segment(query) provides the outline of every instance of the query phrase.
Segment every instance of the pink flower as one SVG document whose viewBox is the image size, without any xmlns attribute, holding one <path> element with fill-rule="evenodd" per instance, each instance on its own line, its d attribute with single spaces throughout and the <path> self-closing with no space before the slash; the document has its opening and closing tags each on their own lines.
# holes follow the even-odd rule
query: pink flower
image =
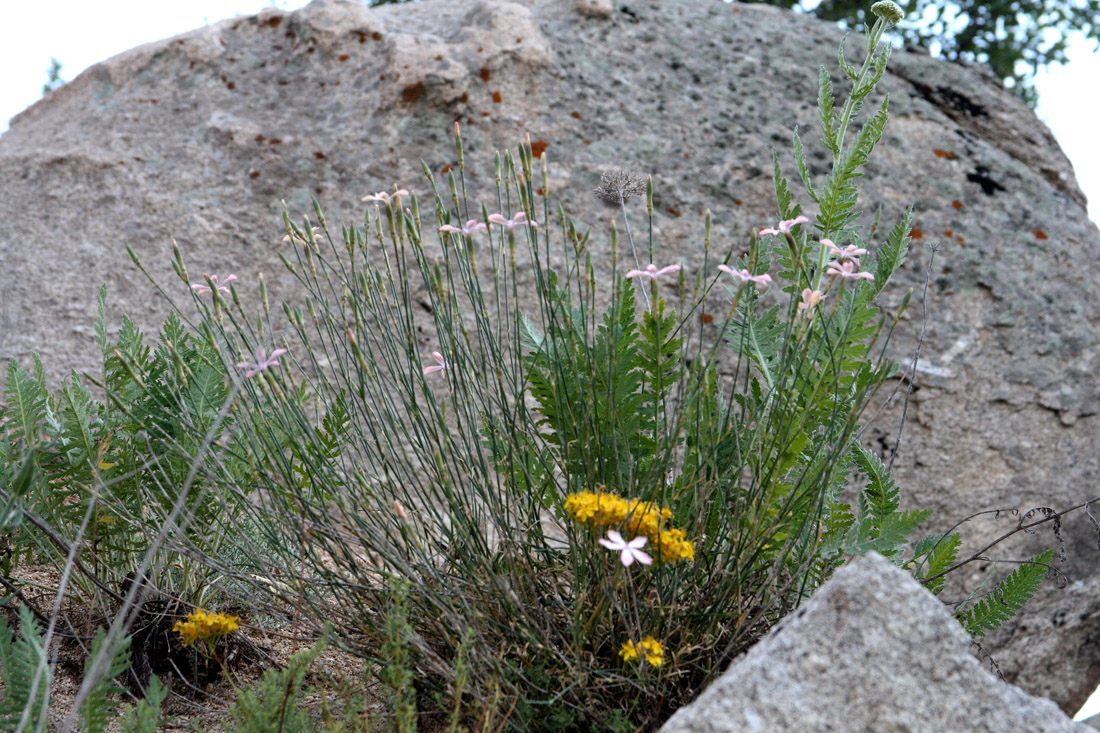
<svg viewBox="0 0 1100 733">
<path fill-rule="evenodd" d="M 381 192 L 363 197 L 362 202 L 380 202 L 388 206 L 390 205 L 391 200 L 399 200 L 401 196 L 405 196 L 409 195 L 409 191 L 405 189 L 400 189 L 392 194 L 385 192 Z"/>
<path fill-rule="evenodd" d="M 245 361 L 237 364 L 236 368 L 245 370 L 244 376 L 249 379 L 269 367 L 279 365 L 278 357 L 283 354 L 287 353 L 287 349 L 282 348 L 276 349 L 268 356 L 265 349 L 261 347 L 256 352 L 254 356 L 256 360 L 254 363 Z"/>
<path fill-rule="evenodd" d="M 678 272 L 681 268 L 681 264 L 678 263 L 659 269 L 655 265 L 651 263 L 642 270 L 631 270 L 626 273 L 625 278 L 631 278 L 640 277 L 654 279 L 654 280 L 663 275 Z"/>
<path fill-rule="evenodd" d="M 234 274 L 230 274 L 223 283 L 219 283 L 219 278 L 215 275 L 208 276 L 211 281 L 218 291 L 227 295 L 231 293 L 227 283 L 235 281 L 239 278 Z M 197 295 L 202 296 L 213 292 L 209 286 L 205 283 L 192 283 L 191 287 Z"/>
<path fill-rule="evenodd" d="M 816 290 L 811 291 L 808 287 L 801 292 L 802 300 L 798 305 L 798 310 L 812 310 L 821 301 L 823 296 L 821 292 Z"/>
<path fill-rule="evenodd" d="M 468 236 L 477 231 L 487 229 L 486 225 L 475 220 L 469 220 L 463 227 L 459 228 L 449 225 L 440 226 L 439 231 L 447 233 L 459 233 Z"/>
<path fill-rule="evenodd" d="M 493 214 L 488 217 L 488 221 L 492 223 L 506 228 L 510 230 L 517 226 L 526 225 L 534 227 L 538 226 L 537 222 L 533 221 L 527 221 L 525 212 L 521 211 L 515 213 L 511 219 L 505 219 L 502 214 Z"/>
<path fill-rule="evenodd" d="M 435 350 L 431 355 L 437 364 L 424 367 L 422 371 L 424 376 L 437 372 L 440 372 L 448 368 L 448 364 L 441 353 Z"/>
<path fill-rule="evenodd" d="M 841 261 L 848 260 L 854 261 L 857 266 L 859 262 L 858 257 L 867 254 L 868 250 L 862 248 L 858 248 L 854 245 L 849 245 L 842 250 L 838 247 L 829 239 L 822 239 L 820 243 L 828 249 L 830 256 L 837 256 Z"/>
<path fill-rule="evenodd" d="M 844 279 L 861 279 L 874 280 L 874 274 L 867 272 L 860 272 L 855 269 L 858 267 L 858 261 L 846 260 L 848 261 L 837 261 L 830 263 L 826 270 L 827 275 L 839 276 Z"/>
<path fill-rule="evenodd" d="M 740 279 L 744 283 L 753 282 L 762 285 L 766 285 L 772 281 L 771 275 L 765 274 L 756 276 L 752 275 L 751 271 L 747 269 L 736 270 L 721 263 L 717 268 L 721 271 L 729 274 Z"/>
<path fill-rule="evenodd" d="M 652 564 L 652 558 L 640 549 L 647 544 L 647 537 L 636 537 L 627 543 L 618 531 L 609 530 L 607 534 L 609 539 L 599 539 L 598 543 L 609 550 L 621 552 L 621 561 L 624 567 L 630 567 L 636 561 L 643 565 L 648 565 Z"/>
<path fill-rule="evenodd" d="M 765 235 L 774 235 L 790 233 L 791 229 L 796 225 L 810 221 L 804 216 L 798 216 L 796 219 L 779 221 L 778 228 L 772 228 L 760 230 L 760 234 Z"/>
</svg>

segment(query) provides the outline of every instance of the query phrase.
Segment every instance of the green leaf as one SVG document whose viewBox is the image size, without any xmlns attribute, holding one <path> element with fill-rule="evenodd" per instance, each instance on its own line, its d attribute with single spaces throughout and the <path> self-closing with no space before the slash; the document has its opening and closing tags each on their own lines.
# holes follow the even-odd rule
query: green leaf
<svg viewBox="0 0 1100 733">
<path fill-rule="evenodd" d="M 125 672 L 130 667 L 130 637 L 124 637 L 112 652 L 108 666 L 94 681 L 81 706 L 84 733 L 103 733 L 114 716 L 115 703 L 110 697 L 124 690 L 113 683 L 114 679 Z M 92 640 L 89 657 L 85 660 L 84 671 L 85 680 L 94 673 L 95 661 L 105 652 L 104 647 L 106 635 L 103 629 L 99 628 Z"/>
<path fill-rule="evenodd" d="M 1047 550 L 1016 568 L 1012 573 L 998 584 L 991 593 L 960 617 L 960 621 L 968 633 L 975 637 L 984 636 L 986 632 L 996 629 L 1015 615 L 1034 594 L 1048 572 L 1050 563 L 1053 556 L 1053 550 Z"/>
<path fill-rule="evenodd" d="M 928 555 L 928 568 L 925 577 L 930 577 L 938 575 L 954 565 L 957 560 L 957 553 L 962 541 L 959 533 L 954 533 L 939 541 Z M 925 585 L 932 592 L 938 594 L 942 589 L 946 576 L 939 576 Z"/>
<path fill-rule="evenodd" d="M 40 632 L 28 607 L 20 606 L 20 631 L 17 639 L 5 620 L 0 617 L 0 678 L 3 682 L 3 691 L 0 700 L 0 730 L 15 730 L 24 720 L 24 730 L 38 730 L 42 728 L 34 721 L 44 722 L 47 711 L 47 705 L 51 675 Z"/>
<path fill-rule="evenodd" d="M 751 303 L 743 303 L 739 307 L 732 322 L 732 328 L 727 340 L 736 351 L 748 357 L 760 371 L 768 387 L 769 391 L 775 387 L 778 372 L 780 367 L 778 362 L 783 346 L 783 337 L 787 324 L 779 318 L 779 306 L 774 306 L 764 311 L 757 317 Z"/>
<path fill-rule="evenodd" d="M 33 446 L 39 442 L 40 425 L 45 419 L 48 395 L 40 384 L 19 367 L 15 359 L 11 359 L 8 363 L 7 375 L 4 392 L 9 407 L 5 412 L 12 415 L 15 420 L 4 423 L 6 428 L 15 430 L 6 438 L 14 444 L 21 442 L 25 446 Z"/>
<path fill-rule="evenodd" d="M 861 472 L 867 476 L 868 484 L 859 497 L 860 518 L 870 520 L 874 526 L 882 526 L 886 519 L 899 508 L 899 492 L 881 459 L 874 453 L 860 446 L 855 446 L 852 453 L 853 459 Z"/>
<path fill-rule="evenodd" d="M 823 139 L 827 149 L 833 154 L 834 158 L 840 154 L 839 145 L 836 137 L 834 117 L 835 111 L 835 99 L 830 76 L 826 67 L 822 66 L 820 70 L 819 79 L 818 107 Z"/>
<path fill-rule="evenodd" d="M 794 148 L 796 161 L 799 172 L 805 187 L 810 196 L 815 202 L 819 200 L 818 195 L 812 183 L 805 159 L 805 153 L 804 148 L 796 126 L 794 134 Z"/>
<path fill-rule="evenodd" d="M 130 707 L 125 711 L 121 720 L 121 726 L 124 733 L 155 733 L 159 728 L 161 707 L 168 694 L 168 688 L 162 685 L 158 677 L 152 676 L 145 692 L 145 698 L 141 700 L 134 706 Z"/>
</svg>

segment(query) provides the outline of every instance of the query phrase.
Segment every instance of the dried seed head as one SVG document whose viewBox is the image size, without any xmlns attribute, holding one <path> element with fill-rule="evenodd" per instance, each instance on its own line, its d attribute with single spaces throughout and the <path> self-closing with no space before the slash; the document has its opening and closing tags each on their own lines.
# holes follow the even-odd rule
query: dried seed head
<svg viewBox="0 0 1100 733">
<path fill-rule="evenodd" d="M 873 14 L 884 19 L 889 23 L 897 23 L 904 17 L 904 13 L 900 6 L 890 0 L 882 0 L 872 5 L 871 10 Z"/>
<path fill-rule="evenodd" d="M 646 190 L 646 181 L 642 176 L 623 170 L 607 171 L 602 175 L 600 186 L 593 191 L 596 197 L 608 204 L 615 206 L 620 206 L 634 196 L 643 194 Z"/>
</svg>

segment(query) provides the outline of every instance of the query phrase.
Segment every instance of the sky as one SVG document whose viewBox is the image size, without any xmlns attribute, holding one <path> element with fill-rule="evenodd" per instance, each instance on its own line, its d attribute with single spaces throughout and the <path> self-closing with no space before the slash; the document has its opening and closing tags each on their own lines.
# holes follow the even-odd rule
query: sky
<svg viewBox="0 0 1100 733">
<path fill-rule="evenodd" d="M 39 99 L 53 58 L 62 62 L 61 77 L 69 81 L 92 64 L 139 45 L 181 33 L 226 18 L 254 13 L 271 6 L 291 10 L 304 6 L 307 0 L 187 0 L 183 2 L 154 2 L 150 0 L 53 0 L 46 2 L 9 2 L 4 7 L 5 27 L 9 29 L 0 50 L 0 130 L 6 130 L 9 119 Z M 1100 77 L 1100 53 L 1094 52 L 1094 44 L 1079 37 L 1072 40 L 1068 51 L 1069 64 L 1040 72 L 1035 82 L 1041 96 L 1037 115 L 1048 125 L 1073 164 L 1078 181 L 1089 200 L 1092 221 L 1100 220 L 1100 147 L 1096 143 L 1095 101 L 1093 92 Z M 1100 713 L 1100 695 L 1095 695 L 1077 717 Z"/>
</svg>

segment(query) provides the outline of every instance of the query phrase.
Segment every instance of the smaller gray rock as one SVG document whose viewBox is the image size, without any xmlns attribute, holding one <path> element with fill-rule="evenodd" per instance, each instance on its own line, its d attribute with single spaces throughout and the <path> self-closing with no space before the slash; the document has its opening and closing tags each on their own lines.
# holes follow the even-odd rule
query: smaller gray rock
<svg viewBox="0 0 1100 733">
<path fill-rule="evenodd" d="M 610 17 L 613 11 L 613 7 L 612 0 L 575 0 L 575 7 L 578 12 L 587 17 L 596 18 L 606 18 Z"/>
<path fill-rule="evenodd" d="M 662 733 L 817 731 L 883 733 L 909 733 L 951 731 L 1002 733 L 1007 731 L 1084 733 L 1092 729 L 1072 721 L 1051 701 L 1031 696 L 991 675 L 969 652 L 970 639 L 945 607 L 912 578 L 880 556 L 873 553 L 842 568 L 805 606 L 780 624 L 686 708 L 676 713 L 662 729 Z"/>
</svg>

